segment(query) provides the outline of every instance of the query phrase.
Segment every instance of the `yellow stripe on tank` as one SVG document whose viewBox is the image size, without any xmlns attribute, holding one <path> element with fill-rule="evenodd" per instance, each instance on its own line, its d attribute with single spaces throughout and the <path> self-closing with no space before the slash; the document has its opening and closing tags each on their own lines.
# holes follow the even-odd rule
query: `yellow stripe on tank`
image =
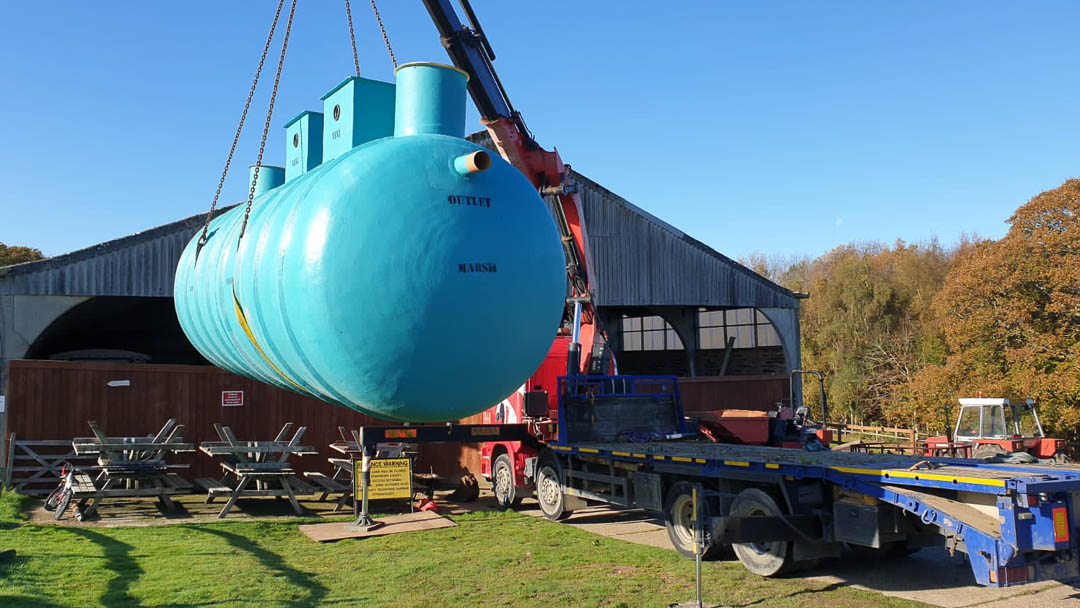
<svg viewBox="0 0 1080 608">
<path fill-rule="evenodd" d="M 267 364 L 284 380 L 300 391 L 311 396 L 312 393 L 298 384 L 282 372 L 268 357 L 261 347 L 251 331 L 245 315 L 234 292 L 234 305 L 238 321 L 245 334 Z"/>
</svg>

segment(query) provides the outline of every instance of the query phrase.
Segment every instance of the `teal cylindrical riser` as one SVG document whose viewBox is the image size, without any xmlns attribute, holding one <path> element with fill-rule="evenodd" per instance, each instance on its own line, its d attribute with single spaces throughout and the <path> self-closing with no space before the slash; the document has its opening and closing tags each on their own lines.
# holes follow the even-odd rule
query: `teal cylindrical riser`
<svg viewBox="0 0 1080 608">
<path fill-rule="evenodd" d="M 398 67 L 395 71 L 397 81 L 395 105 L 395 137 L 423 134 L 435 134 L 459 137 L 464 137 L 465 99 L 468 77 L 466 73 L 454 67 L 428 63 L 410 63 Z"/>
<path fill-rule="evenodd" d="M 489 169 L 464 175 L 454 168 L 456 158 L 482 149 L 456 136 L 420 134 L 380 139 L 363 144 L 255 199 L 242 238 L 243 207 L 231 210 L 212 221 L 209 238 L 196 257 L 198 235 L 184 250 L 176 276 L 176 306 L 181 325 L 196 348 L 215 364 L 230 371 L 384 419 L 417 422 L 456 420 L 484 410 L 513 392 L 537 368 L 548 351 L 561 318 L 566 290 L 564 258 L 555 225 L 530 181 L 501 158 L 493 157 Z M 443 95 L 447 88 L 464 98 L 463 82 L 450 77 L 424 95 Z M 398 91 L 410 89 L 402 81 L 409 70 L 399 70 Z"/>
<path fill-rule="evenodd" d="M 285 181 L 285 169 L 282 167 L 263 165 L 259 167 L 258 177 L 256 178 L 255 172 L 256 164 L 249 166 L 249 185 L 255 181 L 254 196 L 258 197 L 275 188 L 282 185 Z"/>
</svg>

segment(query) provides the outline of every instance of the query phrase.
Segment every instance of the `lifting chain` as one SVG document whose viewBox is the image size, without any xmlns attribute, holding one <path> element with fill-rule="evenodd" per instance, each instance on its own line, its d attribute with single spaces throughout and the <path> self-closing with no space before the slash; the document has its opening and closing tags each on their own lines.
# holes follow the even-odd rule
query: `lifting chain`
<svg viewBox="0 0 1080 608">
<path fill-rule="evenodd" d="M 396 71 L 398 65 L 384 26 L 378 9 L 375 0 L 369 0 L 374 13 L 381 33 L 393 65 Z"/>
<path fill-rule="evenodd" d="M 199 242 L 197 252 L 201 250 L 207 239 L 209 225 L 212 219 L 236 149 L 260 76 L 266 58 L 268 53 L 285 0 L 280 0 L 254 76 L 232 144 L 209 211 L 206 217 Z"/>
<path fill-rule="evenodd" d="M 284 61 L 291 31 L 297 0 L 292 0 L 278 64 L 268 107 L 266 118 L 262 132 L 259 149 L 245 210 L 237 245 L 245 232 L 252 206 L 256 185 L 270 125 Z"/>
<path fill-rule="evenodd" d="M 360 77 L 360 68 L 353 22 L 351 11 L 350 0 L 345 0 L 345 6 L 348 24 L 356 74 L 357 77 Z"/>
</svg>

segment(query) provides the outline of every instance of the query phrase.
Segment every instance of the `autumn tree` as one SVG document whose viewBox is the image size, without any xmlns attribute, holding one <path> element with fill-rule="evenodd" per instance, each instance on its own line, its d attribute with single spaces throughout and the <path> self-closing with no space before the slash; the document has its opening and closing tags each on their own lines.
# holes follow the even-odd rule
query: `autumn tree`
<svg viewBox="0 0 1080 608">
<path fill-rule="evenodd" d="M 803 301 L 801 314 L 803 367 L 825 371 L 827 393 L 834 415 L 848 420 L 879 420 L 885 415 L 900 416 L 905 413 L 892 409 L 895 394 L 925 362 L 944 359 L 943 339 L 929 317 L 934 296 L 941 287 L 948 267 L 949 254 L 935 241 L 924 244 L 909 244 L 899 241 L 891 247 L 875 244 L 853 244 L 839 247 L 814 260 L 797 258 L 784 261 L 756 254 L 744 262 L 792 291 L 806 292 L 811 296 Z M 805 402 L 816 408 L 820 407 L 816 386 L 805 387 Z"/>
<path fill-rule="evenodd" d="M 22 246 L 10 246 L 0 242 L 0 267 L 44 259 L 45 257 L 39 249 Z"/>
<path fill-rule="evenodd" d="M 931 418 L 946 404 L 981 390 L 988 395 L 1037 398 L 1041 402 L 1043 421 L 1048 430 L 1074 439 L 1080 437 L 1080 180 L 1070 179 L 1058 188 L 1041 193 L 1019 208 L 1008 221 L 1010 229 L 1002 240 L 974 243 L 959 255 L 932 307 L 946 341 L 946 359 L 919 372 L 902 399 L 916 416 Z"/>
</svg>

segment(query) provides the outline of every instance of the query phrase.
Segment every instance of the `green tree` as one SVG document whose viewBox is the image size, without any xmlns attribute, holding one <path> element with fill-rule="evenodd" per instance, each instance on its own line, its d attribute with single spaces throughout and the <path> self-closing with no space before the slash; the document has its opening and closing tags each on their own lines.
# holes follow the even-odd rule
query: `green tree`
<svg viewBox="0 0 1080 608">
<path fill-rule="evenodd" d="M 22 246 L 10 246 L 0 242 L 0 267 L 40 260 L 45 257 L 39 249 Z"/>
<path fill-rule="evenodd" d="M 895 396 L 926 360 L 944 360 L 943 338 L 931 319 L 931 304 L 946 275 L 950 256 L 936 241 L 924 244 L 909 244 L 899 241 L 891 247 L 874 244 L 854 244 L 838 247 L 815 260 L 795 258 L 786 262 L 756 254 L 747 259 L 746 264 L 792 290 L 809 293 L 809 299 L 803 301 L 801 316 L 803 367 L 823 370 L 827 375 L 826 388 L 834 417 L 851 421 L 878 420 L 887 417 L 910 422 L 908 412 L 894 407 Z M 804 397 L 808 404 L 820 408 L 816 387 L 807 385 Z"/>
</svg>

